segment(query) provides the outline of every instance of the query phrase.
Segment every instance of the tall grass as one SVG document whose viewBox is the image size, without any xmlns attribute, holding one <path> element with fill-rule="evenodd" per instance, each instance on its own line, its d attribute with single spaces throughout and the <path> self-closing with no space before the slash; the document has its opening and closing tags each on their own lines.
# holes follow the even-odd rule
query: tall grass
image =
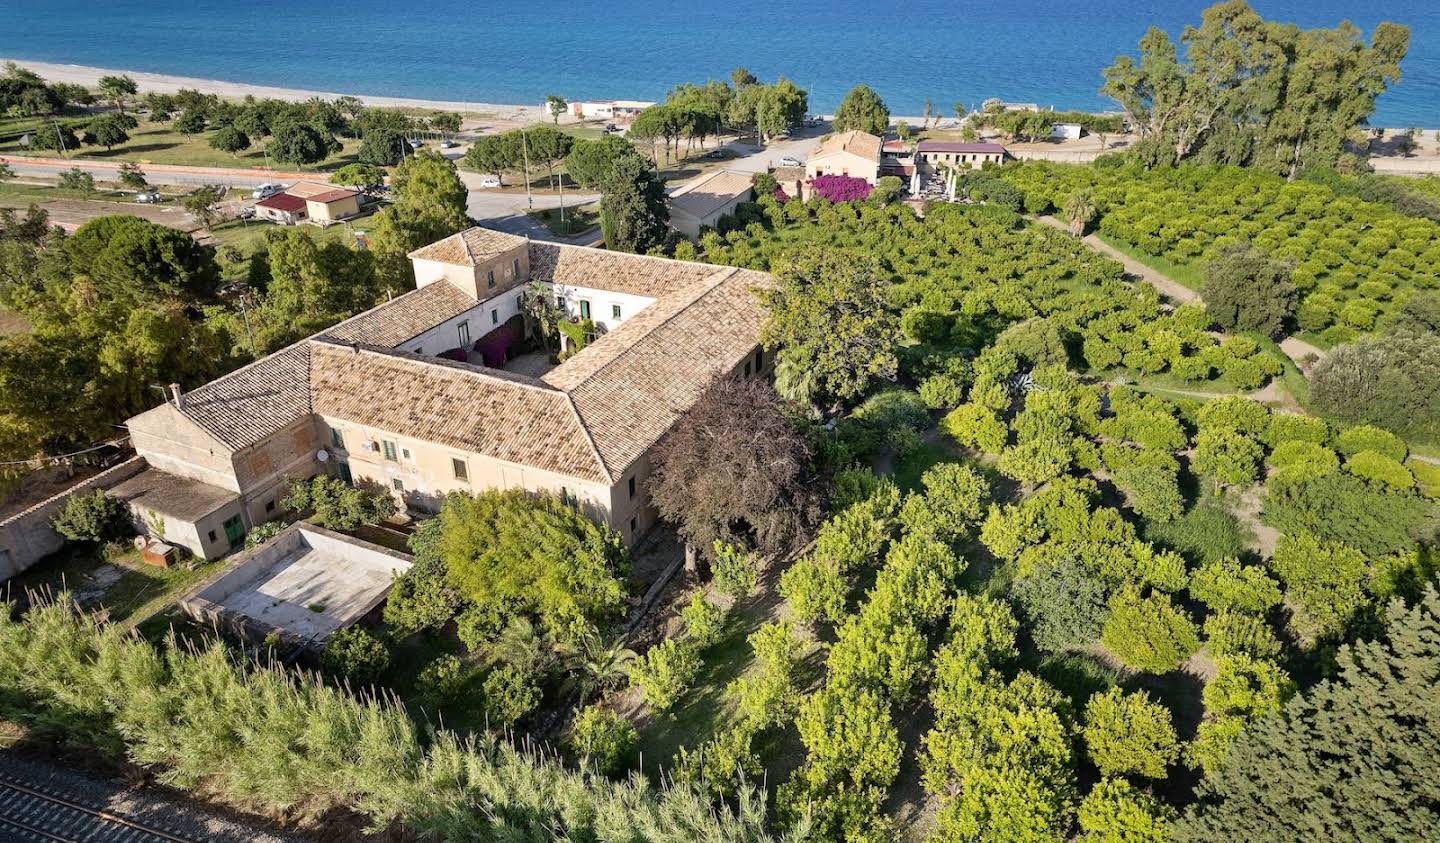
<svg viewBox="0 0 1440 843">
<path fill-rule="evenodd" d="M 572 839 L 634 843 L 761 843 L 772 839 L 765 830 L 763 798 L 749 789 L 732 805 L 716 805 L 690 785 L 653 786 L 639 774 L 619 783 L 589 771 L 573 769 L 545 749 L 490 736 L 465 740 L 447 731 L 421 731 L 394 698 L 334 688 L 314 674 L 239 658 L 218 641 L 196 648 L 170 638 L 158 646 L 82 611 L 64 594 L 53 600 L 40 600 L 21 618 L 10 603 L 0 603 L 0 716 L 34 731 L 152 768 L 167 783 L 198 791 L 242 809 L 300 820 L 314 819 L 335 808 L 351 808 L 369 816 L 377 830 L 398 819 L 418 831 L 446 835 L 449 839 L 528 840 Z"/>
</svg>

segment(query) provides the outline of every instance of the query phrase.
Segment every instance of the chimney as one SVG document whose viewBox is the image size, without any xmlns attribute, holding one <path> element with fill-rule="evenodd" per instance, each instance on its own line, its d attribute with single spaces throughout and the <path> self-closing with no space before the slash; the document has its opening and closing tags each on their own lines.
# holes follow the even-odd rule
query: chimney
<svg viewBox="0 0 1440 843">
<path fill-rule="evenodd" d="M 179 383 L 170 383 L 169 388 L 174 404 L 177 409 L 183 409 L 183 395 Z"/>
</svg>

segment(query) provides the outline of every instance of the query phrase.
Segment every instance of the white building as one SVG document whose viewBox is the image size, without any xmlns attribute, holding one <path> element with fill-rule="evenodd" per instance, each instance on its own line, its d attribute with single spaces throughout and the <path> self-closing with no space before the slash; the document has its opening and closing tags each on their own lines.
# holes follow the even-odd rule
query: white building
<svg viewBox="0 0 1440 843">
<path fill-rule="evenodd" d="M 715 227 L 722 216 L 733 215 L 738 204 L 750 200 L 753 194 L 753 179 L 751 174 L 730 170 L 719 170 L 696 177 L 675 190 L 668 198 L 671 227 L 693 240 L 698 238 L 702 227 Z"/>
</svg>

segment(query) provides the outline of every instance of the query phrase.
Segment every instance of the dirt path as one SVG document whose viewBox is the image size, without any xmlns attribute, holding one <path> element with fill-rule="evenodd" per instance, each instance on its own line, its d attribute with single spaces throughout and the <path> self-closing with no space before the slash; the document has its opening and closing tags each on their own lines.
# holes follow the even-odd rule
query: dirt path
<svg viewBox="0 0 1440 843">
<path fill-rule="evenodd" d="M 1201 301 L 1198 293 L 1149 267 L 1123 254 L 1093 234 L 1083 237 L 1083 242 L 1105 255 L 1122 263 L 1127 274 L 1144 280 L 1154 286 L 1165 296 L 1179 303 L 1184 304 Z M 1067 224 L 1050 215 L 1042 215 L 1034 218 L 1041 223 L 1068 233 L 1069 229 Z"/>
</svg>

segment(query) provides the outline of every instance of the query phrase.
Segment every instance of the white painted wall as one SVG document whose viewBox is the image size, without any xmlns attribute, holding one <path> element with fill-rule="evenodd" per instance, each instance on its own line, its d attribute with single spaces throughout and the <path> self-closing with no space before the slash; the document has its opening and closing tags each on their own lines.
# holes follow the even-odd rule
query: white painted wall
<svg viewBox="0 0 1440 843">
<path fill-rule="evenodd" d="M 399 345 L 399 349 L 433 356 L 460 346 L 458 327 L 460 323 L 468 321 L 470 338 L 467 349 L 476 341 L 519 313 L 518 300 L 525 290 L 523 286 L 510 289 L 491 299 L 487 300 Z"/>
<path fill-rule="evenodd" d="M 592 321 L 606 331 L 612 330 L 642 310 L 655 302 L 655 298 L 563 284 L 546 284 L 553 296 L 564 298 L 566 310 L 572 320 L 580 319 L 580 301 L 585 300 L 590 302 Z M 620 309 L 620 318 L 614 317 L 612 308 L 618 305 Z"/>
</svg>

